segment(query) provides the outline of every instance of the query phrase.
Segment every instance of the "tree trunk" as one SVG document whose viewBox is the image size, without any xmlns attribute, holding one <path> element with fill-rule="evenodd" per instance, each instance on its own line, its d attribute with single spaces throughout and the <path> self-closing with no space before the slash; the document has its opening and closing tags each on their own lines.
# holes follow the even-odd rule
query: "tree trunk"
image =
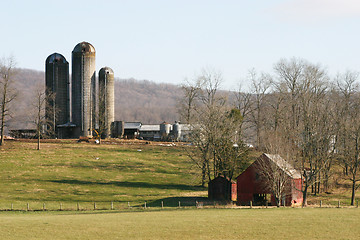
<svg viewBox="0 0 360 240">
<path fill-rule="evenodd" d="M 354 179 L 352 182 L 352 191 L 351 202 L 351 206 L 354 206 L 355 200 L 355 194 L 356 186 L 356 182 Z"/>
<path fill-rule="evenodd" d="M 1 127 L 0 132 L 1 130 L 1 134 L 0 139 L 1 137 L 0 142 L 1 147 L 4 143 L 4 125 L 2 120 L 1 125 Z"/>
<path fill-rule="evenodd" d="M 38 132 L 37 146 L 37 150 L 40 150 L 40 132 Z"/>
<path fill-rule="evenodd" d="M 277 207 L 278 208 L 279 208 L 281 204 L 280 200 L 281 202 L 281 198 L 275 198 Z"/>
<path fill-rule="evenodd" d="M 1 147 L 4 143 L 4 128 L 5 114 L 4 103 L 3 103 L 1 115 L 1 125 L 0 132 L 1 136 L 0 143 Z"/>
<path fill-rule="evenodd" d="M 202 179 L 201 186 L 204 187 L 205 187 L 206 172 L 206 164 L 204 160 L 202 168 Z"/>
<path fill-rule="evenodd" d="M 305 187 L 303 191 L 303 198 L 302 207 L 306 207 L 307 205 L 307 194 L 308 186 L 309 185 L 305 184 Z"/>
</svg>

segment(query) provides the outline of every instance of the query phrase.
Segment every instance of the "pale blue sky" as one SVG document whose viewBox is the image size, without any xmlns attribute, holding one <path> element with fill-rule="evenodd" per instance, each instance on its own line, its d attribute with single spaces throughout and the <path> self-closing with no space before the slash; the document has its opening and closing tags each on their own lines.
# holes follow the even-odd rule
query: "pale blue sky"
<svg viewBox="0 0 360 240">
<path fill-rule="evenodd" d="M 360 70 L 360 1 L 356 0 L 232 0 L 128 0 L 78 1 L 74 0 L 50 1 L 31 0 L 33 1 L 1 0 L 0 29 L 0 56 L 14 55 L 18 63 L 18 67 L 39 70 L 44 70 L 44 62 L 47 56 L 55 52 L 63 54 L 71 65 L 71 52 L 76 44 L 82 41 L 87 41 L 94 45 L 96 52 L 96 65 L 97 71 L 104 66 L 109 66 L 114 70 L 116 77 L 125 78 L 148 79 L 156 82 L 181 83 L 185 77 L 191 78 L 204 67 L 211 67 L 223 72 L 224 81 L 223 89 L 235 89 L 238 83 L 245 78 L 249 69 L 254 68 L 259 71 L 271 72 L 274 64 L 281 58 L 300 57 L 315 63 L 321 63 L 332 75 L 347 70 Z"/>
</svg>

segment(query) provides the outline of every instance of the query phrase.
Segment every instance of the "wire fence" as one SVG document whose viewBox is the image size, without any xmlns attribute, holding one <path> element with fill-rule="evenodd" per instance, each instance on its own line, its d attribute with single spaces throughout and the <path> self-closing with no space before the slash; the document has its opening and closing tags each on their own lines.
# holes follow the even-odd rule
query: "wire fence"
<svg viewBox="0 0 360 240">
<path fill-rule="evenodd" d="M 137 203 L 125 202 L 118 202 L 112 201 L 114 202 L 26 202 L 28 203 L 21 202 L 5 204 L 3 202 L 0 206 L 0 211 L 95 211 L 104 210 L 109 211 L 113 210 L 122 211 L 135 211 L 157 209 L 155 210 L 164 209 L 174 209 L 197 208 L 238 208 L 243 209 L 276 208 L 276 206 L 263 205 L 259 206 L 255 206 L 251 201 L 247 204 L 241 206 L 237 205 L 233 202 L 215 201 L 197 201 L 193 202 L 185 201 L 178 201 L 174 205 L 174 201 L 170 202 L 166 202 L 162 201 Z M 340 201 L 324 204 L 322 200 L 316 204 L 307 205 L 308 208 L 359 208 L 359 200 L 352 206 L 348 204 L 344 204 Z M 281 206 L 281 208 L 287 208 L 302 207 L 298 205 L 299 206 Z"/>
</svg>

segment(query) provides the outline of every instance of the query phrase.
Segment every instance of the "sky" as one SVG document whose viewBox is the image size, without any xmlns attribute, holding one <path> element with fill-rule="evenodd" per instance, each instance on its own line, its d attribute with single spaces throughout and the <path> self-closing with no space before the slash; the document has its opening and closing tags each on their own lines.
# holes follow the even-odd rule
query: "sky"
<svg viewBox="0 0 360 240">
<path fill-rule="evenodd" d="M 0 29 L 0 57 L 14 56 L 18 67 L 44 71 L 46 57 L 55 52 L 61 53 L 71 65 L 71 53 L 76 44 L 83 41 L 91 43 L 96 48 L 96 70 L 106 66 L 114 69 L 115 77 L 124 78 L 146 79 L 159 83 L 168 83 L 181 84 L 187 79 L 191 80 L 200 74 L 203 68 L 210 68 L 222 73 L 223 78 L 222 89 L 236 90 L 239 84 L 249 86 L 247 79 L 249 70 L 254 69 L 259 72 L 273 73 L 273 67 L 280 59 L 301 58 L 316 64 L 321 64 L 332 76 L 347 70 L 360 71 L 360 1 L 356 0 L 195 0 L 108 0 L 97 1 L 65 0 L 60 1 L 36 0 L 29 1 L 11 0 L 1 0 Z"/>
</svg>

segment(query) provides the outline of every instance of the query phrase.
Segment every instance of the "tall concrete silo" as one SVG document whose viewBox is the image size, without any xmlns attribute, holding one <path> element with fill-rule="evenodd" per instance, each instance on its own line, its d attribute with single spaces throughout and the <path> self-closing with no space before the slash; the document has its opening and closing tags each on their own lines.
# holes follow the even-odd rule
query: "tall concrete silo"
<svg viewBox="0 0 360 240">
<path fill-rule="evenodd" d="M 111 130 L 112 122 L 114 122 L 114 73 L 112 69 L 108 67 L 100 68 L 99 75 L 99 102 L 98 100 L 99 106 L 99 129 L 101 133 L 102 137 L 109 138 L 111 135 Z"/>
<path fill-rule="evenodd" d="M 45 65 L 45 80 L 47 101 L 46 108 L 46 119 L 48 123 L 48 129 L 56 136 L 58 132 L 57 126 L 66 123 L 70 121 L 70 95 L 69 84 L 70 86 L 69 77 L 69 64 L 66 60 L 64 56 L 58 53 L 53 53 L 46 58 Z"/>
<path fill-rule="evenodd" d="M 96 75 L 95 70 L 95 49 L 89 42 L 81 42 L 75 46 L 72 52 L 72 122 L 77 125 L 75 136 L 92 136 L 92 131 L 95 126 L 95 117 L 96 103 L 95 99 L 96 93 L 96 84 L 95 79 Z"/>
</svg>

